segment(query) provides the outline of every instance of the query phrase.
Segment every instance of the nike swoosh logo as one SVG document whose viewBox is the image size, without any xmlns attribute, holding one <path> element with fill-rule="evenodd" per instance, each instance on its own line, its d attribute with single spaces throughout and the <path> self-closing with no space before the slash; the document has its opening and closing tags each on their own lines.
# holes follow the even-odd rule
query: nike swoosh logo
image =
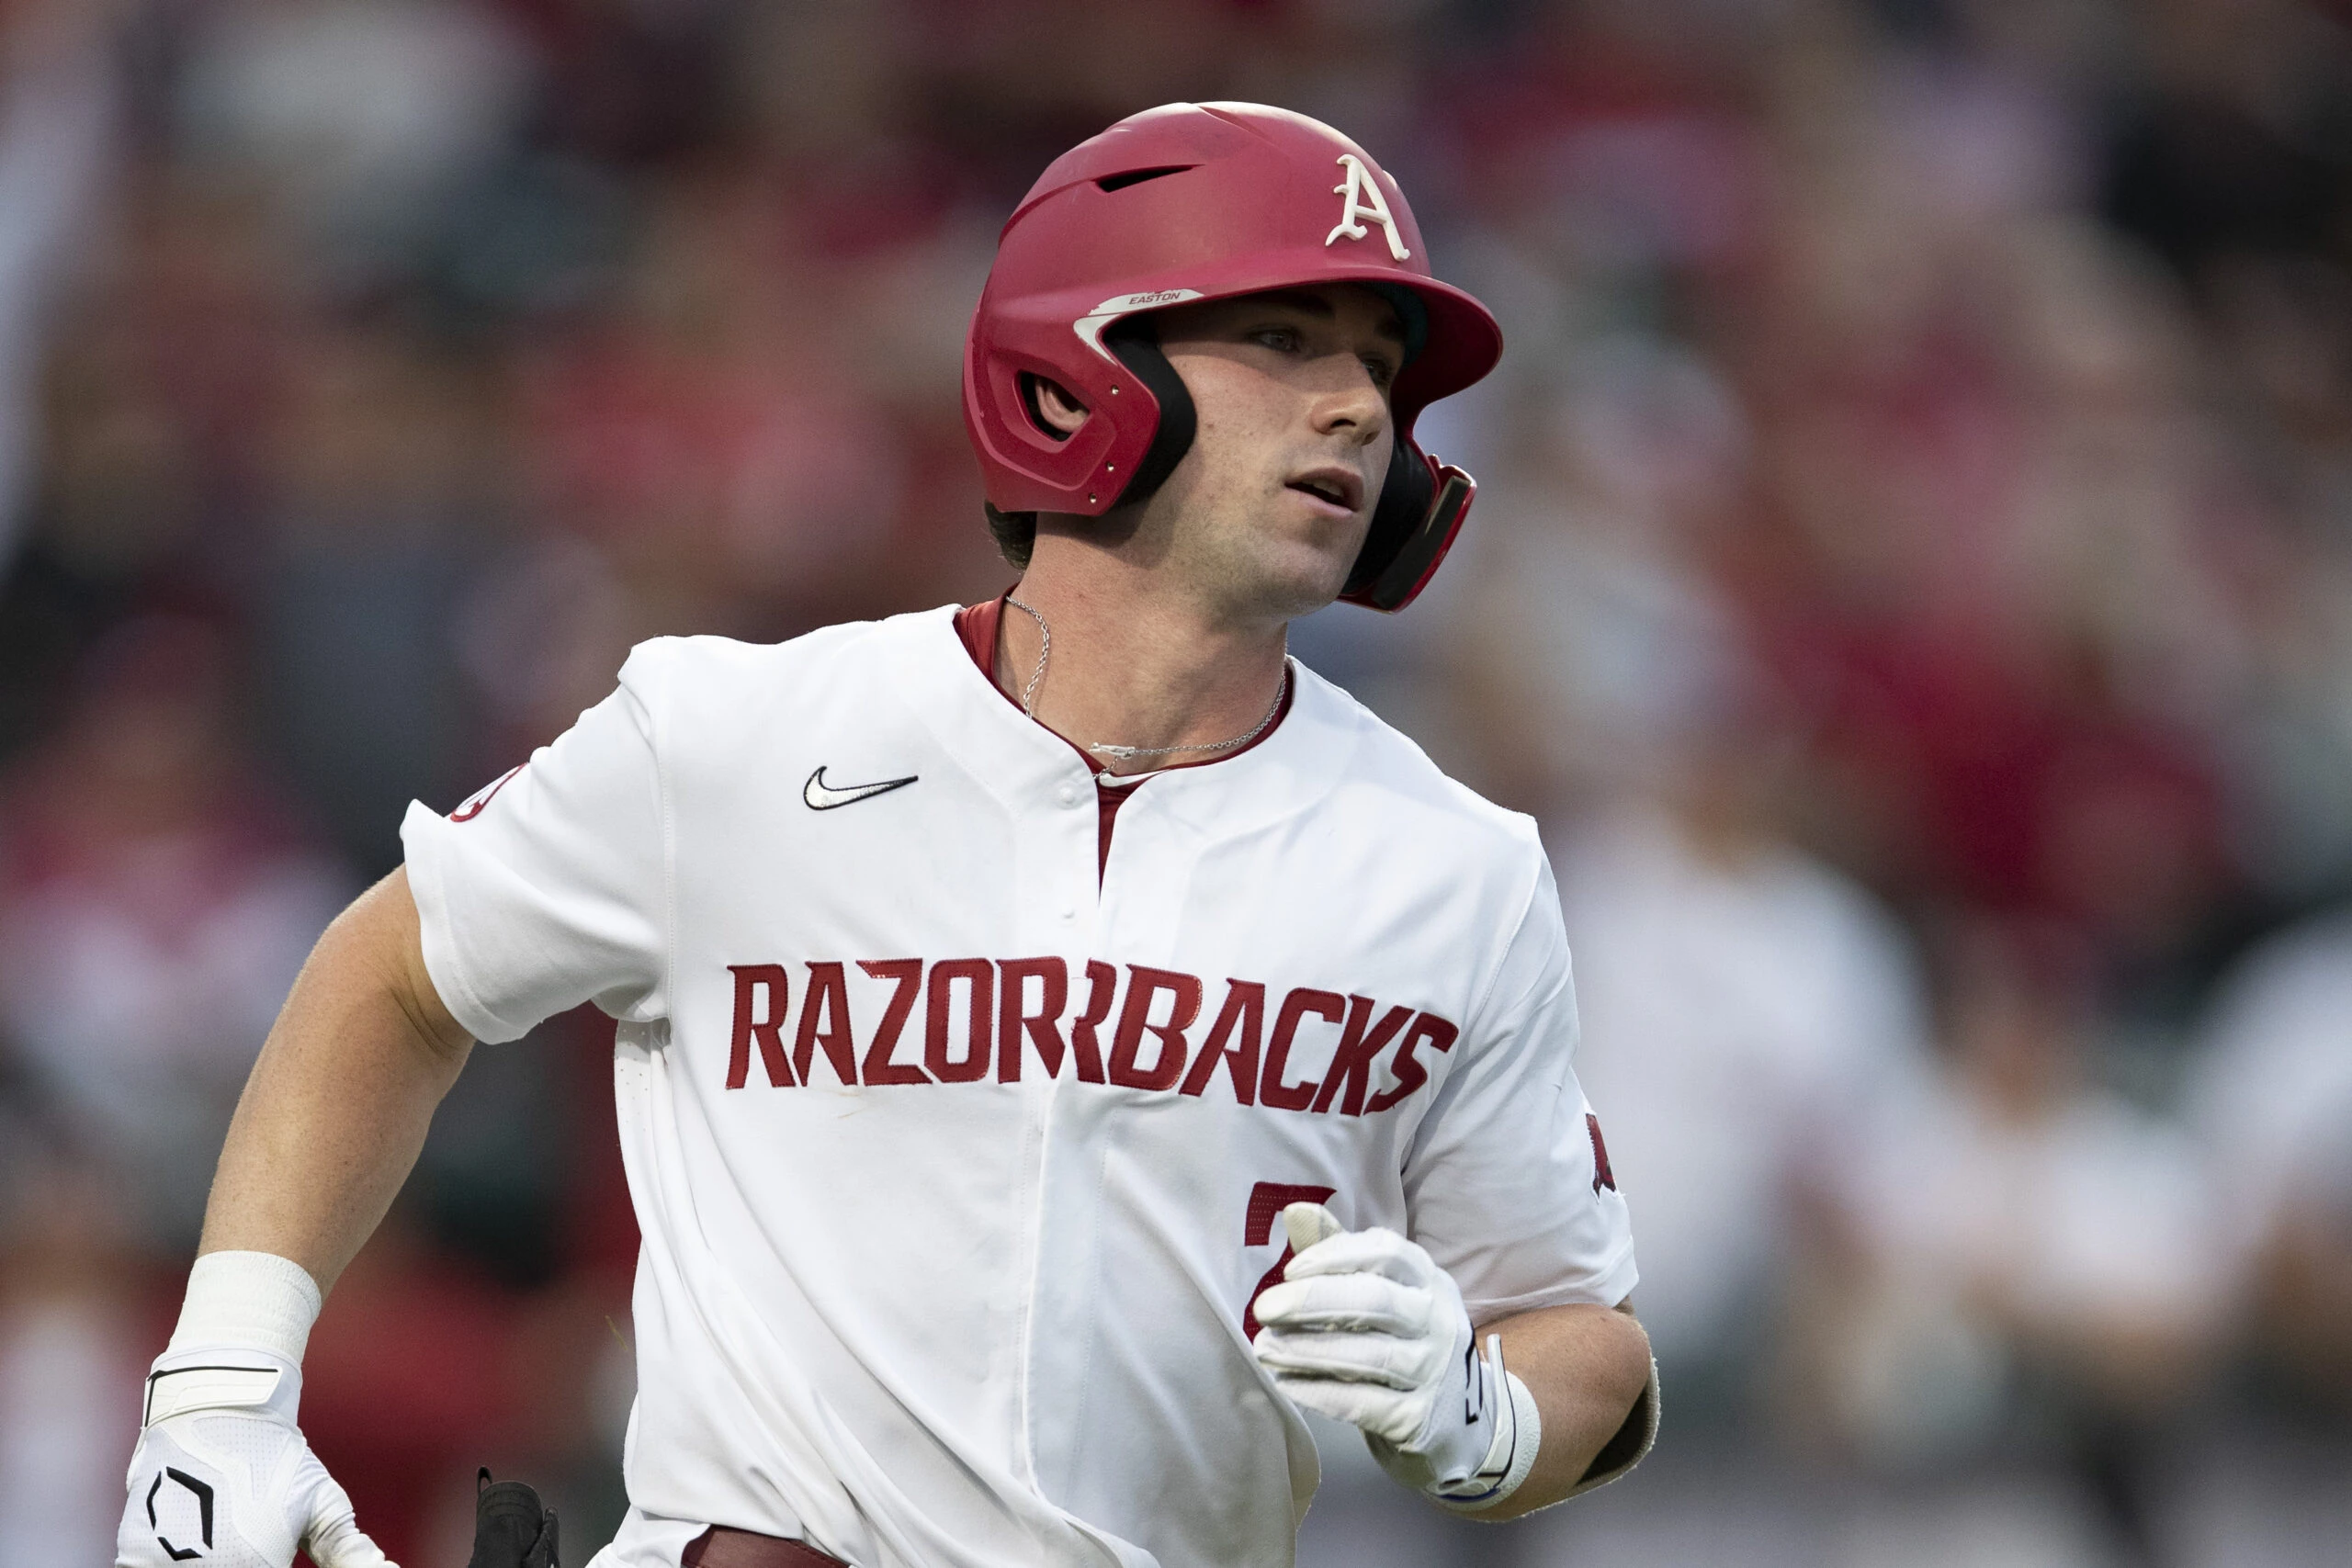
<svg viewBox="0 0 2352 1568">
<path fill-rule="evenodd" d="M 918 781 L 918 775 L 842 788 L 830 787 L 824 781 L 826 769 L 821 766 L 809 776 L 804 787 L 804 802 L 813 810 L 829 810 L 857 802 L 909 785 Z"/>
</svg>

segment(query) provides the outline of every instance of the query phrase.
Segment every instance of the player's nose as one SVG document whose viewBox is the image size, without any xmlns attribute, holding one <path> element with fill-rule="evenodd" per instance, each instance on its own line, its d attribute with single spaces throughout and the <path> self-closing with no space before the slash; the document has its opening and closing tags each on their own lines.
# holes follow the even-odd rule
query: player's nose
<svg viewBox="0 0 2352 1568">
<path fill-rule="evenodd" d="M 1353 353 L 1335 353 L 1322 357 L 1310 403 L 1309 423 L 1318 435 L 1343 434 L 1360 445 L 1370 446 L 1390 426 L 1386 395 L 1363 360 Z"/>
</svg>

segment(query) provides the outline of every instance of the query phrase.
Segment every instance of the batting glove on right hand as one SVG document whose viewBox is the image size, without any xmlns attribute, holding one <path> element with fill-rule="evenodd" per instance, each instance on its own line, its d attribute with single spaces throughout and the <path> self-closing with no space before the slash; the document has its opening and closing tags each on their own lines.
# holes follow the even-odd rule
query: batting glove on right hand
<svg viewBox="0 0 2352 1568">
<path fill-rule="evenodd" d="M 299 1546 L 318 1568 L 394 1568 L 375 1543 L 357 1529 L 349 1497 L 311 1452 L 294 1421 L 301 1381 L 298 1366 L 266 1351 L 204 1349 L 168 1355 L 157 1362 L 148 1385 L 147 1422 L 132 1456 L 126 1508 L 118 1537 L 116 1568 L 171 1568 L 191 1562 L 211 1568 L 288 1568 Z"/>
<path fill-rule="evenodd" d="M 1348 1233 L 1321 1204 L 1289 1205 L 1283 1217 L 1295 1253 L 1281 1281 L 1260 1293 L 1253 1309 L 1261 1326 L 1251 1348 L 1281 1389 L 1299 1404 L 1360 1427 L 1374 1458 L 1396 1478 L 1451 1505 L 1492 1506 L 1525 1478 L 1541 1432 L 1532 1401 L 1501 1366 L 1498 1344 L 1491 1359 L 1477 1353 L 1476 1334 L 1457 1286 L 1419 1245 L 1385 1227 Z"/>
</svg>

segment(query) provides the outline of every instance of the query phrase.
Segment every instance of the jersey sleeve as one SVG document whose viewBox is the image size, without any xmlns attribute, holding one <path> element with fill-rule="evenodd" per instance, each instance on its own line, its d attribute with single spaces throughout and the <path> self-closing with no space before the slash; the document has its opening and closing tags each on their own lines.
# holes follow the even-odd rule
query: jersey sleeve
<svg viewBox="0 0 2352 1568">
<path fill-rule="evenodd" d="M 1615 1306 L 1631 1293 L 1636 1278 L 1627 1204 L 1616 1188 L 1597 1119 L 1571 1068 L 1578 1020 L 1559 901 L 1548 866 L 1539 866 L 1534 887 L 1481 1008 L 1464 1032 L 1463 1054 L 1414 1138 L 1404 1176 L 1412 1235 L 1457 1282 L 1475 1323 L 1538 1308 L 1580 1303 Z"/>
<path fill-rule="evenodd" d="M 589 999 L 617 1020 L 646 1022 L 665 1013 L 667 865 L 662 776 L 648 702 L 658 644 L 633 652 L 615 692 L 525 763 L 445 817 L 413 802 L 401 827 L 410 884 L 420 918 L 424 960 L 452 1015 L 481 1041 L 513 1041 L 544 1019 Z"/>
</svg>

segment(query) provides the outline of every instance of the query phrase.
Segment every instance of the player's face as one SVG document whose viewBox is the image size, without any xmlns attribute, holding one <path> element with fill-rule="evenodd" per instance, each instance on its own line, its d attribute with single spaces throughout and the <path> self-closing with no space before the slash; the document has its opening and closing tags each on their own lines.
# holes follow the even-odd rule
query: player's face
<svg viewBox="0 0 2352 1568">
<path fill-rule="evenodd" d="M 1193 398 L 1199 424 L 1193 446 L 1150 504 L 1166 517 L 1170 563 L 1235 614 L 1293 617 L 1335 599 L 1360 548 L 1388 467 L 1394 438 L 1387 391 L 1404 359 L 1403 333 L 1395 309 L 1376 292 L 1351 285 L 1328 285 L 1178 308 L 1159 315 L 1161 348 Z"/>
</svg>

